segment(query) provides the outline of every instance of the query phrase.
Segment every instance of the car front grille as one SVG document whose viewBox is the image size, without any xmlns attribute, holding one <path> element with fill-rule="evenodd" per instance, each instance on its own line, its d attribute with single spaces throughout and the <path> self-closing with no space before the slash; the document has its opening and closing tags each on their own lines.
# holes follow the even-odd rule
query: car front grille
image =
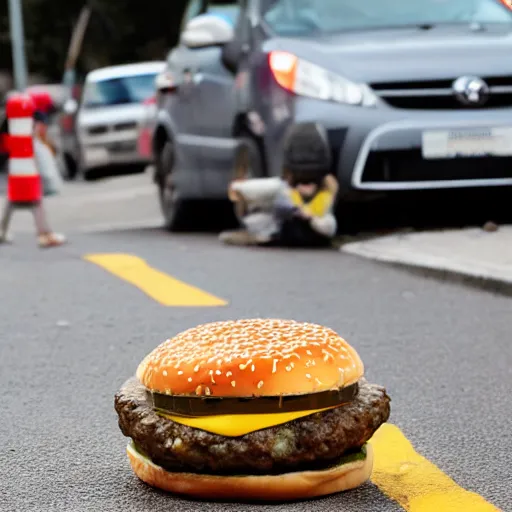
<svg viewBox="0 0 512 512">
<path fill-rule="evenodd" d="M 111 153 L 118 153 L 133 152 L 137 150 L 137 145 L 135 141 L 121 141 L 117 142 L 113 142 L 107 143 L 103 146 Z"/>
<path fill-rule="evenodd" d="M 99 135 L 104 134 L 108 132 L 108 126 L 104 125 L 97 125 L 99 126 L 94 126 L 88 129 L 88 133 L 91 135 Z"/>
<path fill-rule="evenodd" d="M 113 126 L 114 131 L 118 131 L 133 130 L 137 128 L 137 123 L 135 122 L 126 122 L 124 123 L 120 123 Z"/>
<path fill-rule="evenodd" d="M 490 91 L 489 99 L 484 105 L 476 107 L 468 107 L 459 102 L 454 95 L 452 87 L 453 80 L 440 80 L 376 83 L 370 84 L 375 93 L 390 106 L 401 109 L 434 110 L 451 110 L 505 108 L 512 106 L 512 75 L 502 77 L 483 77 L 484 81 L 488 84 Z"/>
<path fill-rule="evenodd" d="M 512 178 L 512 157 L 439 159 L 433 160 L 424 160 L 420 150 L 397 150 L 395 151 L 382 151 L 370 153 L 363 172 L 362 183 L 382 183 L 405 182 L 434 181 L 497 179 Z"/>
</svg>

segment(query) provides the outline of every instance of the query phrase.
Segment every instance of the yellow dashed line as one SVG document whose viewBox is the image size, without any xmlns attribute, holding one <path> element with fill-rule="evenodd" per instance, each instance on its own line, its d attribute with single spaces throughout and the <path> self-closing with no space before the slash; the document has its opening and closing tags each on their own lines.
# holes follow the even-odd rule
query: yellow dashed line
<svg viewBox="0 0 512 512">
<path fill-rule="evenodd" d="M 383 493 L 398 503 L 408 512 L 498 512 L 498 509 L 486 501 L 478 494 L 464 490 L 432 463 L 417 453 L 398 427 L 390 424 L 384 424 L 374 435 L 371 441 L 374 451 L 374 467 L 371 480 Z"/>
<path fill-rule="evenodd" d="M 226 306 L 227 302 L 200 289 L 183 282 L 149 266 L 146 261 L 136 256 L 127 254 L 91 254 L 84 256 L 84 259 L 101 267 L 114 275 L 138 288 L 159 303 L 165 306 L 197 306 L 201 307 Z"/>
</svg>

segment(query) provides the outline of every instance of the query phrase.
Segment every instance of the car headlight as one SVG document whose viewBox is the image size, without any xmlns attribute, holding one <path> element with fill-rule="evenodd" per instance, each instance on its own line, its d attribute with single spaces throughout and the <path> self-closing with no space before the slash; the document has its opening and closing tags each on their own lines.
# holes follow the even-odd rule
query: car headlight
<svg viewBox="0 0 512 512">
<path fill-rule="evenodd" d="M 272 51 L 269 55 L 269 65 L 274 76 L 279 85 L 295 94 L 321 100 L 330 101 L 351 105 L 372 107 L 376 105 L 376 96 L 366 84 L 358 84 L 287 52 L 279 51 Z"/>
</svg>

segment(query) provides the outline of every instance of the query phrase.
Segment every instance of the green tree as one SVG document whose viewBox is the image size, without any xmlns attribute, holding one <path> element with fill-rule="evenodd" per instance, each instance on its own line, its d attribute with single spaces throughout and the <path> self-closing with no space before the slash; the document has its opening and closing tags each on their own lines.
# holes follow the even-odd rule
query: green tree
<svg viewBox="0 0 512 512">
<path fill-rule="evenodd" d="M 79 72 L 83 73 L 100 66 L 145 60 L 162 59 L 176 42 L 179 32 L 179 25 L 187 0 L 90 0 L 93 12 L 84 40 L 84 45 L 77 66 Z M 84 4 L 84 0 L 22 0 L 25 25 L 26 47 L 29 72 L 42 74 L 50 81 L 61 81 L 68 46 L 74 25 Z M 8 2 L 5 0 L 0 3 L 0 69 L 11 71 L 12 67 L 8 17 Z"/>
</svg>

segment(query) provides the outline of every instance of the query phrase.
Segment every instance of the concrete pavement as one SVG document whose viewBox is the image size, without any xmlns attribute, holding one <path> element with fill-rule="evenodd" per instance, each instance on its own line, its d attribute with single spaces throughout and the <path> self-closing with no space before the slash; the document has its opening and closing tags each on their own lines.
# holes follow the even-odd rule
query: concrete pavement
<svg viewBox="0 0 512 512">
<path fill-rule="evenodd" d="M 45 198 L 44 203 L 51 224 L 55 230 L 67 233 L 96 232 L 104 230 L 140 227 L 150 227 L 163 225 L 159 206 L 156 186 L 152 182 L 149 173 L 117 177 L 111 177 L 92 182 L 66 182 L 60 195 Z M 31 215 L 26 212 L 15 212 L 12 223 L 12 231 L 14 235 L 18 233 L 33 233 L 34 229 Z M 0 193 L 3 186 L 0 182 Z"/>
<path fill-rule="evenodd" d="M 498 227 L 498 231 L 490 232 L 477 228 L 401 233 L 378 237 L 342 245 L 341 250 L 346 253 L 414 270 L 425 274 L 468 283 L 494 291 L 512 295 L 512 225 Z"/>
</svg>

